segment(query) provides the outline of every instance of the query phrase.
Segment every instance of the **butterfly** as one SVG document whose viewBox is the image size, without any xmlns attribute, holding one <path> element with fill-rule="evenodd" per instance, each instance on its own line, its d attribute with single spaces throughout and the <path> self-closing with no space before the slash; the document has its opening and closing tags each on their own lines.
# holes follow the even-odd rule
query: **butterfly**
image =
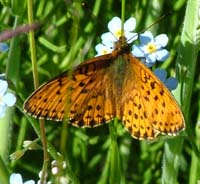
<svg viewBox="0 0 200 184">
<path fill-rule="evenodd" d="M 40 87 L 24 102 L 24 110 L 33 117 L 51 120 L 60 121 L 68 120 L 73 125 L 79 127 L 95 127 L 112 121 L 115 117 L 123 123 L 126 128 L 135 139 L 154 139 L 160 134 L 175 135 L 186 127 L 183 115 L 179 106 L 170 92 L 160 80 L 137 58 L 132 55 L 130 51 L 130 45 L 128 44 L 125 36 L 121 36 L 115 44 L 114 49 L 111 53 L 93 58 L 77 66 L 71 71 L 67 71 L 56 77 Z"/>
</svg>

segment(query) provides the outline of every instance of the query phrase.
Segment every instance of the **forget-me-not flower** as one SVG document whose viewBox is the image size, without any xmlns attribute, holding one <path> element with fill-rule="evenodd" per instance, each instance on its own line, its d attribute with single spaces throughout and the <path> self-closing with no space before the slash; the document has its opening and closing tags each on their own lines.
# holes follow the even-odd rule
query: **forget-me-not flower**
<svg viewBox="0 0 200 184">
<path fill-rule="evenodd" d="M 7 93 L 8 85 L 7 81 L 3 80 L 0 79 L 0 118 L 2 118 L 5 114 L 5 110 L 6 112 L 7 107 L 10 107 L 14 105 L 16 101 L 16 98 L 12 93 L 8 92 Z"/>
<path fill-rule="evenodd" d="M 120 18 L 118 17 L 114 17 L 108 24 L 108 26 L 109 32 L 104 33 L 101 37 L 103 45 L 108 46 L 112 46 L 112 48 L 114 47 L 114 43 L 119 40 L 119 39 L 121 36 L 125 36 L 127 40 L 128 43 L 130 43 L 137 39 L 137 33 L 135 33 L 133 32 L 136 26 L 136 22 L 135 18 L 132 17 L 125 21 L 124 25 L 124 29 L 122 33 L 122 22 Z"/>
<path fill-rule="evenodd" d="M 134 57 L 140 58 L 148 67 L 152 67 L 155 62 L 158 61 L 165 61 L 169 56 L 169 52 L 164 48 L 167 44 L 168 40 L 168 38 L 166 34 L 161 34 L 157 36 L 154 38 L 152 33 L 149 31 L 147 31 L 142 34 L 140 34 L 139 39 L 141 43 L 139 44 L 141 45 L 134 45 L 133 44 L 131 53 L 132 53 Z M 122 33 L 121 19 L 117 17 L 114 17 L 108 24 L 108 26 L 109 32 L 102 34 L 101 38 L 102 40 L 102 44 L 98 44 L 95 48 L 97 52 L 97 56 L 98 56 L 110 53 L 113 51 L 115 42 L 118 41 L 121 36 L 125 36 L 129 44 L 138 38 L 137 33 L 133 33 L 132 31 L 134 30 L 136 26 L 136 22 L 135 18 L 130 18 L 125 22 L 124 26 L 124 30 Z M 176 89 L 178 82 L 176 78 L 171 77 L 167 79 L 166 80 L 167 74 L 167 72 L 163 69 L 158 69 L 154 70 L 155 75 L 163 82 L 170 91 Z"/>
<path fill-rule="evenodd" d="M 133 49 L 132 54 L 136 57 L 141 58 L 145 58 L 145 64 L 149 67 L 150 67 L 157 61 L 165 61 L 169 56 L 169 52 L 165 49 L 163 48 L 167 45 L 168 39 L 168 38 L 166 34 L 161 34 L 157 36 L 156 35 L 155 39 L 150 31 L 147 31 L 145 32 L 139 36 L 139 39 L 141 43 L 139 46 L 133 45 Z"/>
<path fill-rule="evenodd" d="M 154 74 L 161 80 L 170 91 L 175 90 L 177 88 L 178 82 L 176 78 L 172 77 L 167 78 L 167 74 L 166 70 L 157 68 L 157 69 L 154 70 Z"/>
<path fill-rule="evenodd" d="M 34 184 L 36 183 L 32 180 L 27 181 L 23 183 L 22 176 L 21 175 L 17 173 L 13 173 L 12 175 L 11 173 L 9 184 Z"/>
</svg>

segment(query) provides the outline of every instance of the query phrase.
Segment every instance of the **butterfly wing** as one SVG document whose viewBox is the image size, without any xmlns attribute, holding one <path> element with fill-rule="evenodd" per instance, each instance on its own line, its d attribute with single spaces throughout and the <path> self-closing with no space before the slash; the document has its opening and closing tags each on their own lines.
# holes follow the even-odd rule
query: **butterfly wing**
<svg viewBox="0 0 200 184">
<path fill-rule="evenodd" d="M 70 107 L 70 111 L 69 114 L 70 120 L 73 124 L 74 125 L 82 127 L 92 127 L 97 126 L 110 121 L 113 119 L 116 113 L 115 107 L 115 103 L 114 96 L 112 90 L 112 82 L 107 74 L 106 69 L 106 67 L 103 68 L 99 70 L 89 78 L 88 77 L 83 81 L 81 81 L 83 87 L 82 89 L 76 88 L 75 88 L 73 93 L 72 91 L 72 103 Z"/>
<path fill-rule="evenodd" d="M 174 135 L 185 127 L 183 115 L 176 101 L 172 95 L 169 91 L 159 79 L 143 64 L 137 59 L 130 54 L 124 54 L 124 58 L 127 62 L 129 66 L 128 69 L 127 74 L 124 81 L 123 88 L 121 106 L 122 116 L 122 120 L 125 126 L 132 135 L 134 137 L 140 139 L 152 139 L 156 137 L 159 133 Z"/>
<path fill-rule="evenodd" d="M 110 102 L 114 101 L 113 100 L 112 90 L 105 86 L 111 85 L 111 82 L 106 74 L 106 69 L 111 61 L 111 57 L 108 53 L 107 55 L 97 57 L 82 64 L 77 67 L 71 72 L 66 72 L 56 77 L 47 83 L 38 88 L 29 98 L 25 101 L 24 106 L 25 111 L 31 115 L 38 118 L 43 118 L 52 120 L 61 121 L 65 119 L 69 119 L 72 124 L 76 126 L 89 127 L 93 126 L 97 126 L 105 122 L 112 120 L 115 115 L 115 104 Z"/>
</svg>

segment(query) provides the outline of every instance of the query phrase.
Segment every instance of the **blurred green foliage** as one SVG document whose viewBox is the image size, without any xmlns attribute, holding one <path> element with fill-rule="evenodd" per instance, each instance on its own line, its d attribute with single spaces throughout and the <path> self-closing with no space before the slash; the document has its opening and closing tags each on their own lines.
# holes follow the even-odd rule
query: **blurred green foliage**
<svg viewBox="0 0 200 184">
<path fill-rule="evenodd" d="M 160 138 L 154 142 L 134 140 L 119 121 L 115 128 L 116 134 L 113 139 L 112 125 L 105 125 L 97 128 L 87 129 L 82 129 L 56 122 L 45 121 L 45 124 L 48 141 L 53 145 L 56 151 L 61 153 L 63 160 L 67 160 L 67 169 L 61 174 L 68 178 L 70 182 L 74 181 L 69 172 L 73 172 L 81 184 L 108 183 L 112 183 L 110 178 L 116 168 L 115 174 L 120 178 L 118 182 L 123 184 L 142 183 L 146 184 L 149 183 L 155 184 L 162 183 L 162 173 L 164 149 L 164 145 L 166 138 Z M 121 1 L 117 0 L 106 0 L 84 1 L 86 6 L 82 6 L 82 2 L 78 0 L 73 1 L 69 0 L 62 1 L 58 0 L 42 0 L 34 2 L 33 8 L 34 12 L 34 21 L 42 24 L 35 32 L 36 50 L 37 64 L 40 84 L 65 71 L 96 55 L 94 47 L 100 42 L 101 34 L 108 31 L 107 24 L 114 16 L 121 17 Z M 170 52 L 170 58 L 161 67 L 166 68 L 169 74 L 174 74 L 178 49 L 180 45 L 180 39 L 186 7 L 187 0 L 169 1 L 127 0 L 125 14 L 126 19 L 132 16 L 136 18 L 137 22 L 136 32 L 138 32 L 144 29 L 165 14 L 171 12 L 171 15 L 149 29 L 156 35 L 162 33 L 166 33 L 170 39 L 167 48 Z M 13 48 L 16 52 L 10 58 L 13 65 L 13 72 L 18 75 L 10 79 L 13 84 L 12 88 L 16 91 L 19 101 L 12 119 L 12 133 L 10 137 L 9 154 L 15 151 L 22 149 L 22 144 L 24 140 L 33 140 L 37 138 L 36 130 L 30 125 L 30 120 L 22 111 L 22 102 L 34 91 L 32 75 L 32 70 L 29 46 L 28 33 L 24 33 L 5 41 L 10 45 L 14 41 Z M 23 156 L 18 161 L 11 161 L 7 158 L 6 165 L 10 173 L 21 173 L 25 181 L 29 179 L 39 180 L 38 174 L 42 167 L 43 159 L 42 149 L 27 150 Z M 27 1 L 2 1 L 0 5 L 0 32 L 4 31 L 8 29 L 12 29 L 17 26 L 27 24 Z M 180 157 L 179 170 L 177 178 L 177 183 L 189 183 L 189 179 L 191 175 L 197 172 L 197 168 L 189 172 L 193 150 L 190 144 L 190 139 L 185 134 L 181 134 L 182 139 L 186 139 Z M 199 73 L 195 75 L 194 84 L 194 88 L 192 96 L 192 103 L 188 120 L 191 124 L 192 131 L 194 134 L 194 141 L 199 138 L 195 136 L 195 129 L 199 114 Z M 8 55 L 0 53 L 0 72 L 4 74 L 7 67 Z M 56 179 L 52 175 L 49 166 L 49 171 L 48 180 L 53 179 L 56 184 Z M 31 120 L 37 123 L 37 120 Z M 174 146 L 176 146 L 176 137 L 175 142 Z M 36 142 L 41 145 L 40 141 Z M 200 180 L 200 176 L 196 177 Z"/>
</svg>

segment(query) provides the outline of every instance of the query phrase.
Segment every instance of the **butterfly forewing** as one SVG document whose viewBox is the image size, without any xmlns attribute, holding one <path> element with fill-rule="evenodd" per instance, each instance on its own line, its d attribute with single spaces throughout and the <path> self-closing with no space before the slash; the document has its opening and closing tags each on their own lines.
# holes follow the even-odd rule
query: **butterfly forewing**
<svg viewBox="0 0 200 184">
<path fill-rule="evenodd" d="M 111 82 L 106 74 L 106 69 L 111 61 L 110 59 L 111 55 L 108 54 L 107 57 L 103 57 L 103 61 L 101 56 L 89 61 L 82 64 L 77 67 L 74 71 L 66 72 L 56 77 L 36 90 L 26 101 L 24 104 L 24 108 L 26 112 L 35 117 L 40 118 L 44 118 L 52 120 L 61 121 L 65 119 L 69 119 L 72 124 L 76 126 L 87 127 L 91 127 L 100 125 L 113 119 L 115 115 L 115 103 L 113 103 L 113 97 L 111 87 L 110 89 Z"/>
<path fill-rule="evenodd" d="M 25 101 L 24 106 L 25 111 L 29 113 L 31 115 L 38 118 L 44 118 L 56 120 L 60 120 L 64 118 L 64 113 L 65 103 L 63 107 L 61 105 L 66 99 L 66 95 L 67 89 L 71 84 L 72 80 L 71 82 L 67 77 L 67 73 L 64 73 L 53 79 L 46 84 L 43 85 L 39 88 Z M 60 107 L 59 109 L 56 107 Z"/>
</svg>

